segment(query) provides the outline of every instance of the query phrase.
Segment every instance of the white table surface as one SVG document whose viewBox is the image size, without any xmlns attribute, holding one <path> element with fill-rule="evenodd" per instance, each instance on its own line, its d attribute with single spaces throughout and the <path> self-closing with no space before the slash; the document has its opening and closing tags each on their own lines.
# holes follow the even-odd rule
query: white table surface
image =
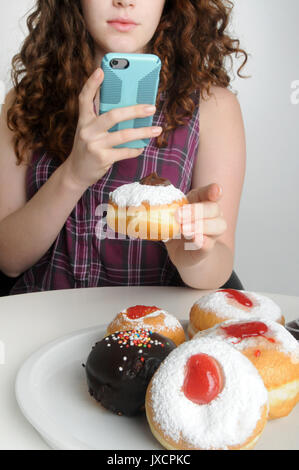
<svg viewBox="0 0 299 470">
<path fill-rule="evenodd" d="M 45 450 L 49 449 L 35 429 L 29 424 L 20 411 L 15 398 L 15 380 L 18 370 L 26 359 L 34 352 L 47 343 L 74 331 L 108 323 L 120 311 L 127 307 L 140 304 L 149 305 L 156 305 L 170 312 L 182 320 L 188 319 L 190 308 L 197 299 L 210 291 L 199 291 L 194 289 L 173 287 L 115 287 L 66 290 L 29 294 L 0 298 L 0 339 L 5 349 L 5 359 L 4 364 L 0 364 L 0 450 Z M 271 298 L 280 305 L 287 322 L 299 317 L 299 297 L 260 292 Z"/>
</svg>

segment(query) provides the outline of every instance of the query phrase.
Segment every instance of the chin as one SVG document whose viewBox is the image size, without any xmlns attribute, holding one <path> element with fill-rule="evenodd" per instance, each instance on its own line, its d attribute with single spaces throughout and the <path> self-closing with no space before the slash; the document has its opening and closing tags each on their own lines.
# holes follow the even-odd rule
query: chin
<svg viewBox="0 0 299 470">
<path fill-rule="evenodd" d="M 145 48 L 144 44 L 137 40 L 133 36 L 125 35 L 122 33 L 118 33 L 113 35 L 110 40 L 107 41 L 107 37 L 104 44 L 98 46 L 106 53 L 110 52 L 133 53 L 141 53 Z"/>
</svg>

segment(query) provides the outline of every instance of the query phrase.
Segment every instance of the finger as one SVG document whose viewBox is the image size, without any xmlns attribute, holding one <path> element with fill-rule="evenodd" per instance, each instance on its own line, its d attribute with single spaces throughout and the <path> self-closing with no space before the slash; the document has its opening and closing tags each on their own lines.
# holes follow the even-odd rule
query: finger
<svg viewBox="0 0 299 470">
<path fill-rule="evenodd" d="M 221 209 L 219 205 L 215 202 L 205 201 L 207 202 L 201 203 L 186 204 L 177 210 L 176 214 L 176 218 L 179 223 L 191 223 L 198 219 L 209 218 L 213 218 L 217 217 L 221 215 Z"/>
<path fill-rule="evenodd" d="M 185 236 L 183 237 L 191 238 L 195 236 L 195 234 L 203 234 L 204 232 L 203 220 L 202 219 L 198 219 L 200 220 L 195 222 L 189 223 L 185 223 L 181 225 L 181 233 Z"/>
<path fill-rule="evenodd" d="M 156 112 L 156 107 L 152 105 L 147 105 L 141 104 L 143 105 L 138 105 L 120 108 L 116 108 L 101 115 L 98 119 L 101 130 L 107 131 L 112 128 L 117 124 L 124 121 L 133 120 L 137 118 L 144 118 L 152 115 Z"/>
<path fill-rule="evenodd" d="M 192 234 L 184 236 L 185 240 L 189 243 L 185 243 L 184 249 L 189 251 L 190 250 L 198 250 L 202 248 L 204 241 L 204 237 L 202 233 L 195 233 L 197 234 Z"/>
<path fill-rule="evenodd" d="M 113 149 L 109 150 L 110 155 L 109 159 L 109 163 L 112 165 L 114 162 L 126 159 L 134 158 L 139 156 L 144 152 L 144 148 L 132 149 L 126 148 L 122 148 L 120 149 Z"/>
<path fill-rule="evenodd" d="M 213 183 L 205 187 L 201 188 L 198 189 L 198 195 L 199 201 L 204 201 L 208 200 L 211 201 L 215 201 L 219 200 L 222 195 L 222 188 L 219 184 Z"/>
<path fill-rule="evenodd" d="M 105 139 L 105 148 L 109 148 L 124 144 L 133 141 L 137 140 L 150 139 L 159 136 L 163 130 L 161 127 L 145 127 L 141 128 L 133 129 L 133 128 L 107 133 Z"/>
<path fill-rule="evenodd" d="M 224 218 L 219 217 L 212 219 L 205 219 L 190 223 L 184 223 L 182 226 L 182 232 L 184 235 L 189 235 L 197 233 L 202 233 L 209 236 L 218 236 L 224 233 L 227 228 L 227 224 Z"/>
<path fill-rule="evenodd" d="M 203 231 L 204 235 L 213 236 L 219 236 L 223 234 L 227 229 L 227 224 L 225 219 L 221 217 L 217 217 L 219 218 L 211 219 L 205 219 L 203 222 Z"/>
<path fill-rule="evenodd" d="M 199 250 L 209 252 L 214 246 L 216 241 L 215 238 L 201 234 L 194 234 L 193 236 L 188 239 L 188 243 L 185 243 L 185 249 L 190 250 Z"/>
<path fill-rule="evenodd" d="M 79 116 L 82 122 L 87 122 L 91 117 L 95 118 L 94 112 L 93 101 L 98 89 L 101 85 L 104 79 L 104 73 L 102 69 L 97 68 L 94 72 L 88 79 L 84 85 L 79 95 Z"/>
<path fill-rule="evenodd" d="M 220 199 L 222 195 L 223 190 L 221 185 L 214 183 L 208 185 L 191 191 L 188 196 L 188 200 L 192 203 L 195 202 L 212 201 L 216 201 Z"/>
</svg>

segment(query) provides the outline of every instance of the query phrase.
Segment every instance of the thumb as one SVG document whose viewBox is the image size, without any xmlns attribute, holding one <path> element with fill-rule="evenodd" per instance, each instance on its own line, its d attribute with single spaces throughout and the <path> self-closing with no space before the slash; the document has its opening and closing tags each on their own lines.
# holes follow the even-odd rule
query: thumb
<svg viewBox="0 0 299 470">
<path fill-rule="evenodd" d="M 101 68 L 97 68 L 89 78 L 83 87 L 79 97 L 79 110 L 81 119 L 86 120 L 93 116 L 94 116 L 93 101 L 96 95 L 97 91 L 101 85 L 104 79 L 104 73 Z"/>
<path fill-rule="evenodd" d="M 209 201 L 215 202 L 219 200 L 221 198 L 223 190 L 222 191 L 222 186 L 216 183 L 212 183 L 204 187 L 198 188 L 197 191 L 197 196 L 198 202 Z"/>
</svg>

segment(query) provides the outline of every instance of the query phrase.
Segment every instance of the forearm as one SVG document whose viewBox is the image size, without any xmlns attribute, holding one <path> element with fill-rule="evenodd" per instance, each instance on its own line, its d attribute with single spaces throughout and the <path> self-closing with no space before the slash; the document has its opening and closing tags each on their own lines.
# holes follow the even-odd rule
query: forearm
<svg viewBox="0 0 299 470">
<path fill-rule="evenodd" d="M 48 180 L 24 207 L 8 216 L 0 222 L 0 269 L 6 274 L 12 277 L 16 277 L 23 272 L 31 267 L 43 256 L 55 241 L 67 218 L 84 192 L 84 188 L 76 186 L 69 177 L 67 165 L 62 164 L 51 176 Z"/>
<path fill-rule="evenodd" d="M 233 268 L 234 258 L 232 252 L 226 245 L 219 241 L 216 241 L 213 249 L 206 258 L 199 261 L 196 260 L 196 251 L 181 250 L 177 260 L 173 260 L 178 270 L 183 281 L 192 288 L 204 290 L 216 289 L 224 285 L 231 275 Z"/>
</svg>

